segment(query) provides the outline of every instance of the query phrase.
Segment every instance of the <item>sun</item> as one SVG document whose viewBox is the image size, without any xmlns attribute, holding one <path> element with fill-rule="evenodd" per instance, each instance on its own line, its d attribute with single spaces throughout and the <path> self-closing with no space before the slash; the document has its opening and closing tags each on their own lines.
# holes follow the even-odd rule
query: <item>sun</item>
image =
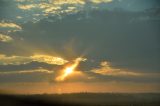
<svg viewBox="0 0 160 106">
<path fill-rule="evenodd" d="M 62 74 L 55 78 L 57 79 L 54 80 L 59 81 L 64 81 L 66 77 L 67 77 L 75 73 L 75 70 L 81 61 L 86 61 L 82 58 L 78 58 L 76 59 L 75 59 L 73 63 L 71 65 L 67 66 L 62 70 Z"/>
<path fill-rule="evenodd" d="M 67 66 L 63 71 L 62 69 L 62 74 L 56 78 L 56 81 L 63 81 L 65 78 L 74 73 L 75 69 L 76 68 L 78 64 L 74 64 L 76 63 L 72 64 L 71 66 Z"/>
<path fill-rule="evenodd" d="M 72 67 L 67 67 L 65 71 L 66 76 L 67 75 L 72 74 L 74 70 L 73 69 Z"/>
</svg>

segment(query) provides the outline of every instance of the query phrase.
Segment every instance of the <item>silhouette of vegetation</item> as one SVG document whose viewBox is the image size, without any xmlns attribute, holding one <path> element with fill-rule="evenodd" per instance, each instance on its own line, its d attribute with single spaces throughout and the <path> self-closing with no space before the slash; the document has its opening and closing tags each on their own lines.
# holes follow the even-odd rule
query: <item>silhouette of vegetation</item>
<svg viewBox="0 0 160 106">
<path fill-rule="evenodd" d="M 160 102 L 160 94 L 158 93 L 71 93 L 69 94 L 45 94 L 27 95 L 2 95 L 1 93 L 0 97 L 1 101 L 0 102 L 0 106 L 159 106 Z"/>
</svg>

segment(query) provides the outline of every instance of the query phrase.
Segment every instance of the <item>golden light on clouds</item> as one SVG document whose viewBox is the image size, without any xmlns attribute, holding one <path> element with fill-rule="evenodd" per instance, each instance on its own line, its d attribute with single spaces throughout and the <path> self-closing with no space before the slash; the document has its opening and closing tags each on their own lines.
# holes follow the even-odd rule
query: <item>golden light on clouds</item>
<svg viewBox="0 0 160 106">
<path fill-rule="evenodd" d="M 13 40 L 12 37 L 8 36 L 9 35 L 0 34 L 0 41 L 3 42 L 9 42 Z"/>
<path fill-rule="evenodd" d="M 43 16 L 47 16 L 49 14 L 56 14 L 58 15 L 62 13 L 75 13 L 84 9 L 85 5 L 89 4 L 96 5 L 94 4 L 108 3 L 113 1 L 111 0 L 43 0 L 38 2 L 33 0 L 14 0 L 18 3 L 17 8 L 21 10 L 29 11 L 35 9 L 37 9 L 41 11 L 43 15 Z M 74 7 L 74 9 L 68 8 L 63 8 L 66 7 L 70 7 L 70 6 Z M 38 17 L 33 17 L 36 18 Z"/>
<path fill-rule="evenodd" d="M 75 62 L 69 66 L 66 66 L 62 71 L 61 75 L 58 76 L 58 78 L 57 76 L 55 80 L 58 81 L 64 81 L 66 77 L 67 77 L 76 73 L 79 73 L 75 71 L 77 70 L 75 70 L 81 61 L 86 61 L 86 59 L 84 58 L 77 58 L 73 61 Z"/>
<path fill-rule="evenodd" d="M 102 66 L 100 68 L 96 68 L 92 70 L 91 71 L 91 72 L 102 75 L 115 76 L 136 76 L 143 75 L 141 73 L 129 71 L 124 70 L 120 69 L 112 68 L 108 62 L 107 61 L 103 61 L 103 63 L 102 61 L 100 65 Z"/>
<path fill-rule="evenodd" d="M 18 5 L 18 8 L 24 10 L 29 10 L 36 7 L 35 5 L 30 4 L 28 5 Z"/>
<path fill-rule="evenodd" d="M 41 62 L 49 64 L 62 65 L 68 62 L 68 61 L 60 57 L 48 55 L 39 55 L 25 56 L 8 56 L 1 54 L 0 55 L 0 65 L 6 65 L 10 64 L 15 65 L 26 64 L 34 61 L 39 62 Z"/>
<path fill-rule="evenodd" d="M 68 61 L 60 57 L 56 57 L 48 55 L 33 55 L 35 56 L 30 56 L 31 59 L 33 59 L 33 61 L 44 62 L 50 64 L 62 65 L 68 62 Z"/>
<path fill-rule="evenodd" d="M 0 72 L 0 75 L 4 75 L 15 74 L 28 74 L 31 73 L 29 74 L 36 73 L 44 73 L 51 74 L 55 72 L 53 71 L 48 70 L 46 69 L 41 68 L 37 69 L 28 70 L 14 71 L 10 71 Z"/>
<path fill-rule="evenodd" d="M 0 23 L 0 28 L 12 28 L 20 30 L 22 29 L 22 27 L 14 23 L 1 22 Z"/>
<path fill-rule="evenodd" d="M 108 3 L 113 1 L 111 0 L 90 0 L 94 3 L 97 4 L 104 3 Z"/>
<path fill-rule="evenodd" d="M 63 5 L 66 4 L 85 4 L 85 0 L 53 0 L 53 4 Z"/>
</svg>

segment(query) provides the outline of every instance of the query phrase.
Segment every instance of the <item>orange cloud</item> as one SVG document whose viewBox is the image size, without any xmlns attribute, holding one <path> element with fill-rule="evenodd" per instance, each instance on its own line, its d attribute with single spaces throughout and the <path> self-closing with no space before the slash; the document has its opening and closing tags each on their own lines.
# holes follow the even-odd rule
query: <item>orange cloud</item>
<svg viewBox="0 0 160 106">
<path fill-rule="evenodd" d="M 104 61 L 103 63 L 102 61 L 100 65 L 102 66 L 100 68 L 96 68 L 90 71 L 97 74 L 112 76 L 138 76 L 142 74 L 140 73 L 139 73 L 128 71 L 124 71 L 126 70 L 112 68 L 107 61 Z"/>
<path fill-rule="evenodd" d="M 10 56 L 2 55 L 1 53 L 0 58 L 0 64 L 2 65 L 6 65 L 10 64 L 17 65 L 29 63 L 33 61 L 42 62 L 49 64 L 62 65 L 68 62 L 68 61 L 60 57 L 53 56 L 47 55 L 39 55 L 27 56 L 29 57 L 25 56 Z"/>
<path fill-rule="evenodd" d="M 46 73 L 50 74 L 54 73 L 54 71 L 50 71 L 46 69 L 40 68 L 38 69 L 28 70 L 14 71 L 9 71 L 11 72 L 7 71 L 0 72 L 0 74 L 4 74 L 2 75 L 7 74 L 23 74 L 36 73 Z"/>
<path fill-rule="evenodd" d="M 49 64 L 53 64 L 62 65 L 68 62 L 68 61 L 60 57 L 55 57 L 47 55 L 33 55 L 35 56 L 30 56 L 30 57 L 33 61 L 44 62 Z"/>
</svg>

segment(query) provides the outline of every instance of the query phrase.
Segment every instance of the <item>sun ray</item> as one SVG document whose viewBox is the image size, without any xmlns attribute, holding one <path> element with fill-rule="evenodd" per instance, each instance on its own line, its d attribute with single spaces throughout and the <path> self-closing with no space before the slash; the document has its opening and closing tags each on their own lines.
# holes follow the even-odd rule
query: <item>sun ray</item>
<svg viewBox="0 0 160 106">
<path fill-rule="evenodd" d="M 75 71 L 75 70 L 81 61 L 85 61 L 87 59 L 81 58 L 77 58 L 73 61 L 75 62 L 69 66 L 67 66 L 63 71 L 62 69 L 62 74 L 60 76 L 56 77 L 56 79 L 54 80 L 59 81 L 64 81 L 67 76 L 68 78 L 68 76 L 73 74 Z"/>
</svg>

